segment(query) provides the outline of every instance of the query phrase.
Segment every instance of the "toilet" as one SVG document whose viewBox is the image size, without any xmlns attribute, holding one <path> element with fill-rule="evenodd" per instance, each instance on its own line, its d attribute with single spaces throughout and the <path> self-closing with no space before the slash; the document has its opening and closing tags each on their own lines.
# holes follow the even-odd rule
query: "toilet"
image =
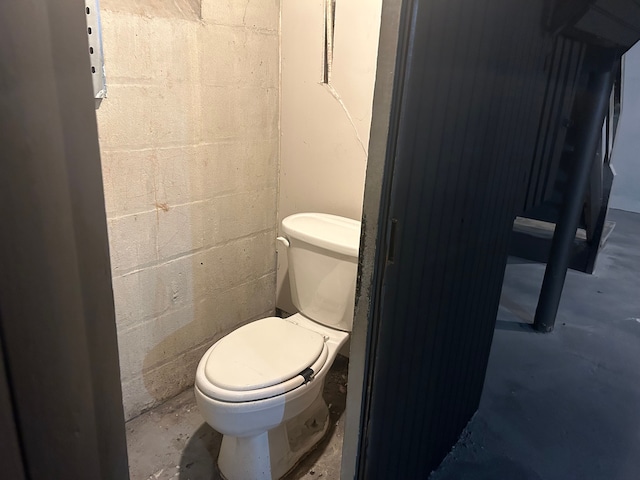
<svg viewBox="0 0 640 480">
<path fill-rule="evenodd" d="M 196 372 L 195 392 L 198 408 L 208 424 L 223 435 L 218 461 L 219 472 L 228 480 L 267 480 L 281 478 L 322 439 L 329 426 L 329 412 L 322 395 L 326 375 L 352 328 L 361 222 L 350 219 L 322 213 L 299 213 L 285 218 L 282 223 L 283 237 L 277 238 L 286 246 L 292 299 L 299 312 L 287 318 L 271 317 L 256 320 L 239 328 L 222 338 L 209 348 L 200 361 Z"/>
</svg>

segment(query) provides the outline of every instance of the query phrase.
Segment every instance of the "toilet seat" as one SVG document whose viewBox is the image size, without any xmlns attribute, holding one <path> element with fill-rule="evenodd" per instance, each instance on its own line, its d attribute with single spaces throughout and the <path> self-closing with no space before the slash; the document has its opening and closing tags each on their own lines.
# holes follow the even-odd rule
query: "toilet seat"
<svg viewBox="0 0 640 480">
<path fill-rule="evenodd" d="M 201 360 L 196 373 L 196 385 L 206 395 L 214 399 L 229 402 L 246 402 L 264 399 L 286 393 L 308 382 L 324 365 L 328 356 L 328 348 L 323 335 L 278 317 L 268 317 L 248 324 L 236 330 L 215 343 L 206 353 Z"/>
</svg>

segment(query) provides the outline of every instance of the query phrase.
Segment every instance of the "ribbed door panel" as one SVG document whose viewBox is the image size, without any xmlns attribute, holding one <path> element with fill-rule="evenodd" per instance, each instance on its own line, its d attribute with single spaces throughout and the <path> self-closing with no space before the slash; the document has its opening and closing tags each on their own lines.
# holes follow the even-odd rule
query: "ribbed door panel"
<svg viewBox="0 0 640 480">
<path fill-rule="evenodd" d="M 533 154 L 526 197 L 521 212 L 541 203 L 551 195 L 556 180 L 556 176 L 570 118 L 578 79 L 579 69 L 582 62 L 585 46 L 581 43 L 561 37 L 556 37 L 553 50 L 549 56 L 547 62 L 548 75 L 545 83 L 545 92 L 543 112 L 539 121 L 535 148 Z"/>
<path fill-rule="evenodd" d="M 550 152 L 557 151 L 558 134 L 555 130 L 571 97 L 583 50 L 573 42 L 557 40 L 542 29 L 544 1 L 506 0 L 415 0 L 413 29 L 407 43 L 408 51 L 391 196 L 390 217 L 397 219 L 394 259 L 384 270 L 378 313 L 378 334 L 372 362 L 372 394 L 365 415 L 367 442 L 360 471 L 366 480 L 426 478 L 451 448 L 478 405 L 492 339 L 513 219 L 525 203 L 540 200 L 546 184 L 538 179 L 549 174 Z"/>
</svg>

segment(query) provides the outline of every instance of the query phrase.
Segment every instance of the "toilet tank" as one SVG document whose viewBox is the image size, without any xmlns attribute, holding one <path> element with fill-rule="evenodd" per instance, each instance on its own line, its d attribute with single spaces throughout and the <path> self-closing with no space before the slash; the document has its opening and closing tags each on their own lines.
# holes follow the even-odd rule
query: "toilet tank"
<svg viewBox="0 0 640 480">
<path fill-rule="evenodd" d="M 282 223 L 282 229 L 289 243 L 287 250 L 290 283 L 293 303 L 302 314 L 314 321 L 339 330 L 352 331 L 359 245 L 360 237 L 360 222 L 354 220 L 333 215 L 317 213 L 299 213 L 285 218 Z"/>
</svg>

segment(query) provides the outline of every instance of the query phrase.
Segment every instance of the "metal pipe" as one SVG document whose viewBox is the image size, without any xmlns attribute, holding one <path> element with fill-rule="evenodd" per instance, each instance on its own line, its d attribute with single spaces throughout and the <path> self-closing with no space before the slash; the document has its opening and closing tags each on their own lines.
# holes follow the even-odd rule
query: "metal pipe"
<svg viewBox="0 0 640 480">
<path fill-rule="evenodd" d="M 610 94 L 613 82 L 613 58 L 598 62 L 600 67 L 590 73 L 585 95 L 581 102 L 581 108 L 574 113 L 577 122 L 576 149 L 574 153 L 574 167 L 565 192 L 559 219 L 554 234 L 534 321 L 533 328 L 541 332 L 549 332 L 553 330 L 570 260 L 572 246 L 574 242 L 594 157 L 601 138 L 602 125 L 608 109 Z"/>
<path fill-rule="evenodd" d="M 276 240 L 281 242 L 284 246 L 288 248 L 290 245 L 290 243 L 288 239 L 284 237 L 280 236 L 279 235 L 276 239 Z"/>
</svg>

